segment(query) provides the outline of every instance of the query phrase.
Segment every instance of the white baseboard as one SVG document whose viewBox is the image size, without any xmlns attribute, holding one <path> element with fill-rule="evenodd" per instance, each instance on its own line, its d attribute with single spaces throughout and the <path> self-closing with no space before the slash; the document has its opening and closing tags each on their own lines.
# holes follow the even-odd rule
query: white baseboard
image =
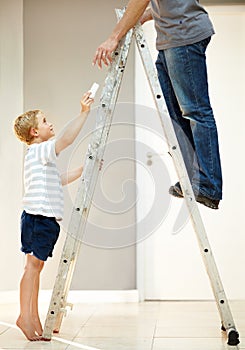
<svg viewBox="0 0 245 350">
<path fill-rule="evenodd" d="M 112 303 L 139 302 L 139 295 L 138 290 L 94 290 L 90 291 L 80 290 L 70 290 L 68 298 L 68 302 L 75 303 Z M 19 302 L 19 296 L 18 291 L 0 291 L 0 304 L 17 303 Z M 52 290 L 41 290 L 39 296 L 39 302 L 48 302 L 50 301 Z"/>
</svg>

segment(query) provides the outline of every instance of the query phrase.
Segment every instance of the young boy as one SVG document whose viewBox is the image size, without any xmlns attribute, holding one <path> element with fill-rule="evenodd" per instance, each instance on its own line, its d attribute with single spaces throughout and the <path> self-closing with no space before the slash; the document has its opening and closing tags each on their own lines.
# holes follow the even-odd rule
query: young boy
<svg viewBox="0 0 245 350">
<path fill-rule="evenodd" d="M 30 111 L 21 115 L 15 120 L 14 129 L 16 135 L 20 140 L 28 145 L 27 153 L 25 157 L 24 174 L 24 180 L 25 192 L 23 200 L 23 212 L 21 218 L 21 249 L 26 255 L 26 263 L 23 276 L 20 283 L 20 314 L 16 322 L 17 325 L 22 331 L 28 340 L 33 341 L 43 340 L 41 336 L 43 331 L 38 312 L 38 298 L 40 273 L 47 258 L 52 256 L 53 249 L 59 235 L 60 228 L 57 221 L 62 220 L 63 212 L 63 196 L 62 185 L 65 185 L 77 179 L 82 174 L 82 167 L 79 168 L 60 176 L 56 167 L 56 158 L 62 150 L 71 145 L 79 133 L 85 122 L 90 110 L 90 107 L 94 100 L 90 97 L 91 93 L 87 92 L 83 96 L 81 100 L 81 111 L 79 116 L 72 120 L 64 129 L 61 135 L 55 139 L 51 139 L 56 135 L 52 124 L 48 122 L 44 114 L 39 110 Z"/>
</svg>

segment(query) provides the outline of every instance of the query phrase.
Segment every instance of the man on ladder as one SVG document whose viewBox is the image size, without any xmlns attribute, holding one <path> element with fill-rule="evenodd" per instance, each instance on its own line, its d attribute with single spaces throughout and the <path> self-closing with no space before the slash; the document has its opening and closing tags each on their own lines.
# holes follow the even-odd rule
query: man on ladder
<svg viewBox="0 0 245 350">
<path fill-rule="evenodd" d="M 219 202 L 222 198 L 222 178 L 217 131 L 212 109 L 209 98 L 207 78 L 206 58 L 205 53 L 207 47 L 214 32 L 212 24 L 207 13 L 197 0 L 185 0 L 184 2 L 163 0 L 130 0 L 123 18 L 119 21 L 109 38 L 99 46 L 94 57 L 93 64 L 97 64 L 101 69 L 103 63 L 107 66 L 112 60 L 112 53 L 117 47 L 121 39 L 139 20 L 142 24 L 146 21 L 154 19 L 157 36 L 156 46 L 159 52 L 156 64 L 160 84 L 182 153 L 188 175 L 197 201 L 212 209 L 218 209 Z M 178 181 L 174 186 L 170 186 L 169 193 L 176 197 L 183 197 L 183 192 Z M 151 1 L 151 9 L 147 7 Z"/>
</svg>

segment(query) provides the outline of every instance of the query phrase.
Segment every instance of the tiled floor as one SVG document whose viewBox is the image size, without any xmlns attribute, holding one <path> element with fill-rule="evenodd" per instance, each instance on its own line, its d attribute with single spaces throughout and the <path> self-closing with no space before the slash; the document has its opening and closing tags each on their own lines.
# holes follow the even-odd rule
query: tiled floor
<svg viewBox="0 0 245 350">
<path fill-rule="evenodd" d="M 78 349 L 91 350 L 202 350 L 245 349 L 245 339 L 243 335 L 245 331 L 245 302 L 231 302 L 232 313 L 239 331 L 241 343 L 236 347 L 228 347 L 225 337 L 220 330 L 220 321 L 215 302 L 192 302 L 157 302 L 105 304 L 75 304 L 73 309 L 63 321 L 60 334 L 50 342 L 28 342 L 14 324 L 18 311 L 18 304 L 0 305 L 0 350 L 6 349 L 59 350 L 74 350 Z M 45 319 L 48 305 L 41 304 L 41 320 Z"/>
</svg>

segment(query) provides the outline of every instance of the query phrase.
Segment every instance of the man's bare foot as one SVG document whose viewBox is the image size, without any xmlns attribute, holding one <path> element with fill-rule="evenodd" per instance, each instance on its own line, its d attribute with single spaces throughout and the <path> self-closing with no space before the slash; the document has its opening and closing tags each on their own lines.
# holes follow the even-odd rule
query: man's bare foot
<svg viewBox="0 0 245 350">
<path fill-rule="evenodd" d="M 28 320 L 22 320 L 24 319 L 20 316 L 19 316 L 16 322 L 16 324 L 21 330 L 29 341 L 41 341 L 42 339 L 42 337 L 35 334 L 35 329 L 32 323 L 32 322 L 31 318 L 28 322 Z"/>
</svg>

